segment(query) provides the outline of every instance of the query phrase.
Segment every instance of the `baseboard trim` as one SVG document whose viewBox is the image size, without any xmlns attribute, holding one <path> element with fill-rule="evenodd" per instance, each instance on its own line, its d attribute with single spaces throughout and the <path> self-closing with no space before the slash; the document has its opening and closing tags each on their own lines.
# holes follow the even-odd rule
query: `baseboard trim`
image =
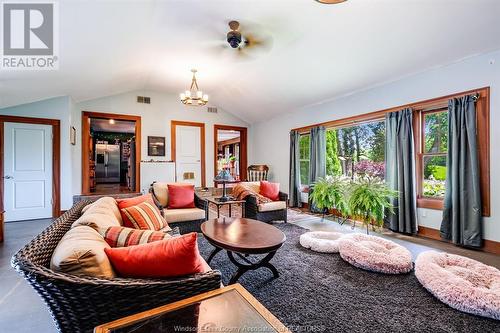
<svg viewBox="0 0 500 333">
<path fill-rule="evenodd" d="M 441 241 L 446 242 L 450 242 L 445 240 L 441 239 L 439 230 L 427 227 L 419 226 L 418 229 L 418 234 L 419 236 L 427 238 Z M 500 254 L 500 242 L 488 240 L 483 240 L 483 246 L 480 250 L 488 253 L 499 254 Z"/>
</svg>

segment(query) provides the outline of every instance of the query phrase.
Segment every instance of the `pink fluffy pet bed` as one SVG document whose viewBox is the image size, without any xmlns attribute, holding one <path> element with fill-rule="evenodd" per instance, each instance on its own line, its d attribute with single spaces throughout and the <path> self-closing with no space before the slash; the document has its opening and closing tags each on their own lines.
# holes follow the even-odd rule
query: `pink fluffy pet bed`
<svg viewBox="0 0 500 333">
<path fill-rule="evenodd" d="M 339 239 L 347 235 L 337 232 L 315 231 L 305 233 L 300 236 L 300 243 L 304 248 L 308 248 L 313 251 L 325 253 L 339 253 Z"/>
<path fill-rule="evenodd" d="M 451 307 L 464 312 L 500 320 L 500 270 L 472 259 L 457 255 L 432 251 L 428 251 L 420 254 L 415 263 L 415 274 L 420 283 L 431 293 L 441 301 Z"/>
<path fill-rule="evenodd" d="M 396 274 L 407 273 L 412 270 L 412 260 L 411 253 L 404 247 L 394 242 L 379 237 L 362 234 L 353 234 L 348 237 L 342 238 L 339 242 L 340 257 L 354 266 L 367 270 L 389 274 Z"/>
</svg>

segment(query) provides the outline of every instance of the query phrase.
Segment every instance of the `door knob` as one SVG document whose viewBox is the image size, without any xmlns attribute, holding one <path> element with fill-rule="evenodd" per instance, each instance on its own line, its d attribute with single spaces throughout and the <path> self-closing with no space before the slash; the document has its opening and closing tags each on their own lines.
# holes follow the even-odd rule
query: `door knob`
<svg viewBox="0 0 500 333">
<path fill-rule="evenodd" d="M 6 176 L 2 177 L 5 179 L 13 179 L 14 177 L 8 175 Z"/>
</svg>

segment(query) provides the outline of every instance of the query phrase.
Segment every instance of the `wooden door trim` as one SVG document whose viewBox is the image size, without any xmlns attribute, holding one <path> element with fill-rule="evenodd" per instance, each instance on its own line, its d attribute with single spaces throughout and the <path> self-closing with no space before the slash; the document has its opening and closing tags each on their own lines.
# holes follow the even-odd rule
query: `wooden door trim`
<svg viewBox="0 0 500 333">
<path fill-rule="evenodd" d="M 4 184 L 3 180 L 4 172 L 3 160 L 4 152 L 4 122 L 49 125 L 52 126 L 52 202 L 52 214 L 53 218 L 59 217 L 61 213 L 60 204 L 61 201 L 60 196 L 60 143 L 60 120 L 43 118 L 38 118 L 14 116 L 0 115 L 0 156 L 2 156 L 2 161 L 0 164 L 0 231 L 0 242 L 3 242 L 4 238 L 3 229 L 4 220 L 3 216 L 4 212 Z"/>
<path fill-rule="evenodd" d="M 81 154 L 82 162 L 82 194 L 87 195 L 91 194 L 90 189 L 89 174 L 90 168 L 88 156 L 89 152 L 90 129 L 89 122 L 90 118 L 122 120 L 135 122 L 135 165 L 136 163 L 135 172 L 135 192 L 139 193 L 141 191 L 140 176 L 141 146 L 141 116 L 119 114 L 98 112 L 86 111 L 82 111 L 82 156 Z"/>
<path fill-rule="evenodd" d="M 176 126 L 187 126 L 200 127 L 200 131 L 201 159 L 201 183 L 202 187 L 206 187 L 206 163 L 205 158 L 206 160 L 205 147 L 205 123 L 171 120 L 171 157 L 172 161 L 176 162 Z"/>
<path fill-rule="evenodd" d="M 247 127 L 242 127 L 238 126 L 228 125 L 215 124 L 214 127 L 214 176 L 218 175 L 217 174 L 217 157 L 218 149 L 217 144 L 218 140 L 217 135 L 218 130 L 232 130 L 239 131 L 240 133 L 240 179 L 244 181 L 246 179 L 248 159 L 248 150 L 247 143 L 248 145 L 247 132 L 248 131 Z"/>
</svg>

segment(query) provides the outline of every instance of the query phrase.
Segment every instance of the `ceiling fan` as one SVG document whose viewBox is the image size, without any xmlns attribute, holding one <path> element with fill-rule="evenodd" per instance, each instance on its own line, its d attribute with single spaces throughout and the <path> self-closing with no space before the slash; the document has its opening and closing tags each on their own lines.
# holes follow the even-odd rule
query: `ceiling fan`
<svg viewBox="0 0 500 333">
<path fill-rule="evenodd" d="M 228 24 L 230 29 L 226 34 L 226 42 L 218 41 L 216 51 L 222 51 L 228 54 L 230 53 L 239 58 L 252 58 L 259 53 L 265 52 L 270 50 L 272 46 L 272 39 L 260 26 L 248 23 L 243 24 L 243 28 L 239 21 L 232 20 Z"/>
</svg>

